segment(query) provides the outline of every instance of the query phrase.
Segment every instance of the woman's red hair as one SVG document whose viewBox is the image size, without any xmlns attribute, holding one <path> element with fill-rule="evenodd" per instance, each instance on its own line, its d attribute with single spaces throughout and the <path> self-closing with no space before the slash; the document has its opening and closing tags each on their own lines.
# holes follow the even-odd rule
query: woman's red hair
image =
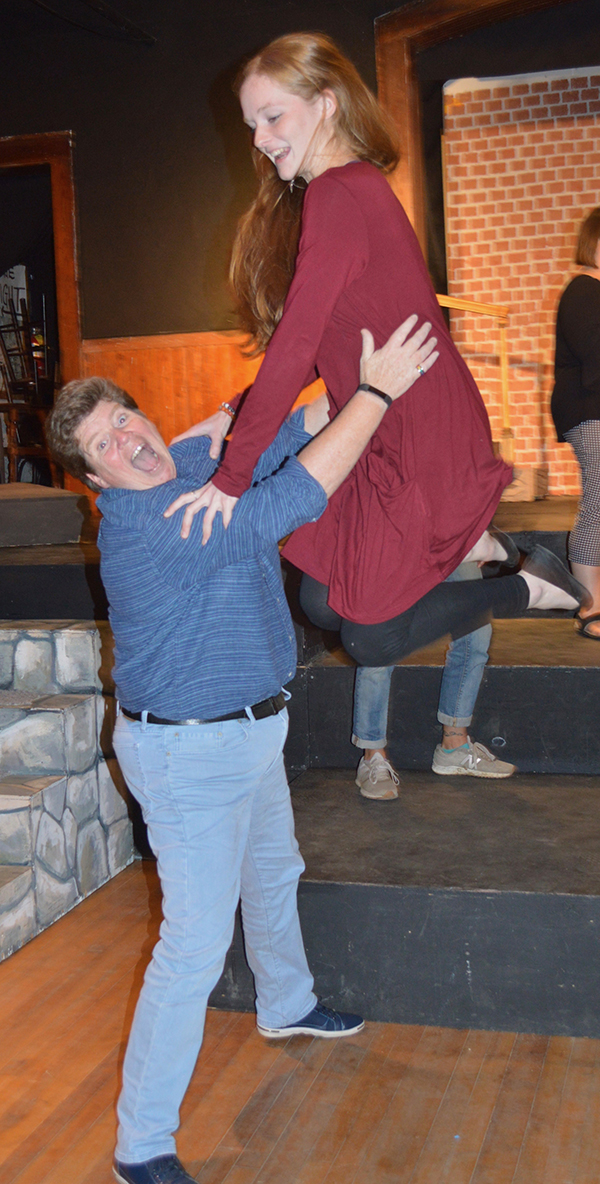
<svg viewBox="0 0 600 1184">
<path fill-rule="evenodd" d="M 249 333 L 251 356 L 265 349 L 282 315 L 286 297 L 293 277 L 298 248 L 305 183 L 292 186 L 278 177 L 275 167 L 263 153 L 253 147 L 252 154 L 259 181 L 258 195 L 239 223 L 232 251 L 230 275 L 242 327 Z M 354 159 L 368 161 L 385 173 L 392 171 L 398 163 L 399 153 L 393 127 L 353 65 L 325 34 L 300 33 L 283 36 L 268 45 L 245 65 L 235 85 L 238 93 L 246 79 L 253 75 L 265 75 L 289 92 L 311 101 L 327 89 L 336 96 L 337 108 L 333 121 L 333 132 L 336 143 L 345 145 Z"/>
</svg>

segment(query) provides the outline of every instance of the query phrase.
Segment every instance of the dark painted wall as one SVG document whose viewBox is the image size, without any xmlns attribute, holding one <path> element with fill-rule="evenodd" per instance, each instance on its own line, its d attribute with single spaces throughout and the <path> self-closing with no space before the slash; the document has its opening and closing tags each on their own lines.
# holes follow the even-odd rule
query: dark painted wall
<svg viewBox="0 0 600 1184">
<path fill-rule="evenodd" d="M 76 131 L 76 176 L 79 211 L 85 337 L 217 329 L 232 326 L 224 279 L 233 227 L 252 194 L 253 177 L 245 132 L 230 85 L 240 59 L 275 35 L 303 28 L 318 28 L 334 36 L 355 61 L 370 83 L 375 84 L 373 19 L 386 5 L 375 0 L 287 0 L 168 0 L 114 0 L 114 7 L 158 38 L 152 47 L 126 40 L 74 0 L 52 0 L 52 7 L 80 20 L 94 22 L 95 33 L 76 28 L 37 8 L 30 0 L 4 0 L 0 6 L 1 72 L 0 135 L 68 129 Z"/>
<path fill-rule="evenodd" d="M 375 83 L 373 19 L 395 5 L 378 0 L 188 0 L 113 0 L 114 8 L 157 38 L 153 47 L 127 40 L 78 0 L 48 0 L 65 17 L 90 25 L 82 30 L 40 9 L 32 0 L 4 0 L 0 6 L 0 136 L 69 129 L 76 133 L 76 176 L 80 232 L 84 333 L 87 337 L 204 330 L 233 327 L 225 281 L 230 240 L 235 220 L 252 195 L 253 180 L 245 134 L 229 84 L 241 58 L 274 36 L 297 29 L 319 29 L 332 35 L 353 59 L 371 86 Z M 474 34 L 422 55 L 422 76 L 429 89 L 433 123 L 428 116 L 432 160 L 436 153 L 441 78 L 600 63 L 598 0 L 577 0 L 574 4 Z M 432 173 L 431 194 L 435 205 L 437 184 Z M 438 234 L 433 259 L 442 257 Z"/>
</svg>

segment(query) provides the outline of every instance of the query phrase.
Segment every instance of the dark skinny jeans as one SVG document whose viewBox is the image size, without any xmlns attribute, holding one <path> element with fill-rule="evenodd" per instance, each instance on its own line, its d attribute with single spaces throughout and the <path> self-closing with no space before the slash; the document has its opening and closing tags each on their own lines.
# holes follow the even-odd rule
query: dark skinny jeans
<svg viewBox="0 0 600 1184">
<path fill-rule="evenodd" d="M 493 616 L 508 617 L 520 616 L 529 604 L 529 590 L 525 580 L 518 575 L 470 581 L 440 583 L 408 609 L 394 618 L 378 624 L 358 624 L 341 618 L 327 603 L 328 587 L 304 573 L 300 590 L 300 604 L 311 622 L 322 629 L 340 631 L 342 643 L 347 652 L 359 665 L 378 667 L 389 666 L 448 633 L 456 639 L 479 628 Z"/>
</svg>

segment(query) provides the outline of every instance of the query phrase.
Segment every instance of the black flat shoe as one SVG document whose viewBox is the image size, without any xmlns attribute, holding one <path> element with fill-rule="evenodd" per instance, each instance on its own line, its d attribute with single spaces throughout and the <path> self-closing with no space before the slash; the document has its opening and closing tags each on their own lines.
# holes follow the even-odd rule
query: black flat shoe
<svg viewBox="0 0 600 1184">
<path fill-rule="evenodd" d="M 485 565 L 489 567 L 493 565 L 500 567 L 508 567 L 513 568 L 518 566 L 522 555 L 511 536 L 492 525 L 488 529 L 488 533 L 503 547 L 507 554 L 506 560 L 498 560 Z"/>
<path fill-rule="evenodd" d="M 576 599 L 580 607 L 586 607 L 592 603 L 592 597 L 588 590 L 576 580 L 566 567 L 553 552 L 540 545 L 536 545 L 526 557 L 521 569 L 546 581 Z"/>
</svg>

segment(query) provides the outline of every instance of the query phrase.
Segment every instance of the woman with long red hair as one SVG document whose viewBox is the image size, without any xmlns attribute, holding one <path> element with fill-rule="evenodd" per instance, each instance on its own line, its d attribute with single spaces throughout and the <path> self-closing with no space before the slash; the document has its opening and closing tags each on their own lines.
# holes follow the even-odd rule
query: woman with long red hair
<svg viewBox="0 0 600 1184">
<path fill-rule="evenodd" d="M 388 412 L 361 459 L 318 521 L 295 530 L 283 553 L 304 572 L 301 602 L 317 625 L 332 622 L 383 628 L 404 616 L 466 559 L 506 561 L 510 544 L 486 533 L 503 489 L 511 481 L 511 470 L 493 452 L 488 416 L 477 387 L 448 333 L 414 232 L 387 179 L 399 160 L 395 132 L 356 69 L 327 37 L 319 34 L 290 34 L 274 41 L 247 63 L 238 82 L 243 117 L 252 134 L 254 160 L 259 180 L 258 194 L 239 225 L 233 249 L 231 275 L 241 321 L 255 354 L 265 351 L 259 374 L 239 409 L 235 399 L 190 432 L 212 435 L 215 457 L 233 418 L 237 421 L 224 459 L 210 484 L 173 504 L 172 511 L 188 501 L 181 532 L 185 538 L 192 515 L 205 506 L 204 537 L 209 535 L 215 513 L 221 512 L 226 526 L 238 497 L 248 487 L 257 459 L 275 435 L 302 389 L 318 375 L 326 385 L 332 418 L 358 388 L 362 329 L 369 329 L 378 348 L 413 312 L 433 326 L 440 358 Z M 362 665 L 378 666 L 363 646 L 354 652 L 347 627 L 341 634 Z M 467 595 L 467 584 L 444 586 L 450 603 Z M 383 648 L 399 655 L 403 646 Z"/>
</svg>

